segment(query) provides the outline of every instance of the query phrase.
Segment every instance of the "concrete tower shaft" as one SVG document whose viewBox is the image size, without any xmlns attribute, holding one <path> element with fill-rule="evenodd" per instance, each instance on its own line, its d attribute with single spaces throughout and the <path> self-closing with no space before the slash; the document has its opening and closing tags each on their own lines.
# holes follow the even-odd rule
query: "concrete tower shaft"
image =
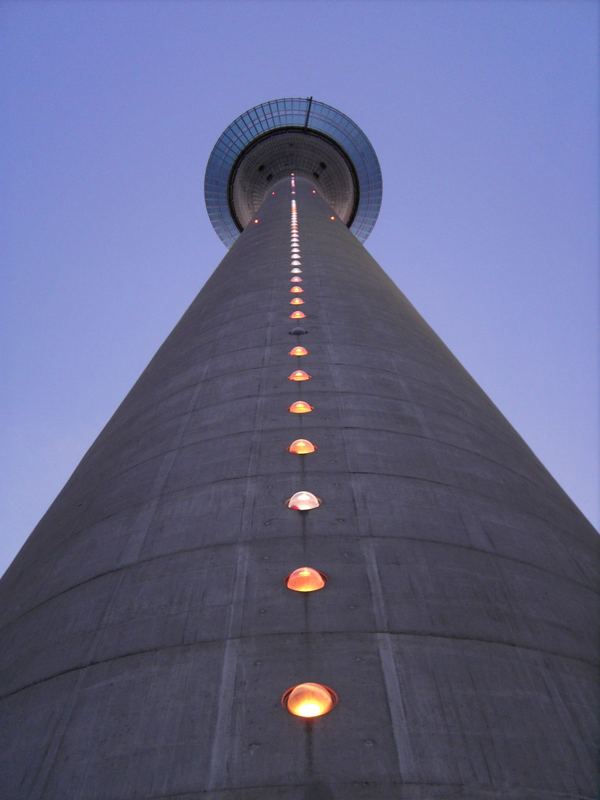
<svg viewBox="0 0 600 800">
<path fill-rule="evenodd" d="M 597 610 L 594 579 L 598 541 L 594 531 L 491 402 L 307 180 L 278 183 L 132 389 L 21 551 L 1 583 L 0 655 L 5 762 L 0 793 L 5 800 L 121 800 L 171 798 L 182 800 L 420 800 L 434 798 L 537 800 L 593 797 L 597 649 L 589 628 Z M 279 702 L 287 687 L 312 680 L 334 689 L 340 700 L 330 714 L 310 722 L 287 714 Z M 326 587 L 312 594 L 287 590 L 286 575 L 306 564 L 327 576 Z M 301 489 L 321 497 L 322 506 L 306 513 L 289 510 L 285 500 Z M 291 259 L 291 200 L 296 201 L 300 258 Z M 315 442 L 319 451 L 302 457 L 287 451 L 298 437 Z M 304 311 L 304 335 L 291 336 L 293 308 Z M 303 415 L 287 411 L 300 398 L 315 409 Z M 297 368 L 313 376 L 300 384 L 287 378 Z M 308 356 L 290 357 L 293 345 L 305 346 Z M 302 273 L 289 273 L 298 259 Z"/>
</svg>

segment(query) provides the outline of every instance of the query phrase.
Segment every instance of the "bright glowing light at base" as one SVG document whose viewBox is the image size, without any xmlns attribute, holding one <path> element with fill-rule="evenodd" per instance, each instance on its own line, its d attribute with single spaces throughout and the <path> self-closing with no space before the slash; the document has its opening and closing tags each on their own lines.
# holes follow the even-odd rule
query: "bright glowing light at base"
<svg viewBox="0 0 600 800">
<path fill-rule="evenodd" d="M 326 582 L 322 573 L 312 567 L 304 566 L 294 570 L 286 579 L 286 587 L 292 591 L 301 592 L 308 592 L 317 591 L 323 588 Z"/>
<path fill-rule="evenodd" d="M 320 499 L 312 493 L 307 491 L 298 491 L 287 501 L 288 509 L 299 511 L 304 511 L 316 509 L 321 505 Z"/>
<path fill-rule="evenodd" d="M 326 714 L 332 710 L 337 701 L 337 697 L 333 691 L 327 687 L 321 684 L 308 682 L 296 685 L 285 693 L 282 699 L 285 706 L 290 713 L 296 716 L 307 718 L 314 718 Z"/>
<path fill-rule="evenodd" d="M 288 377 L 289 380 L 294 381 L 306 381 L 311 379 L 311 377 L 306 371 L 302 370 L 294 370 Z"/>
<path fill-rule="evenodd" d="M 305 401 L 296 401 L 290 405 L 288 409 L 289 412 L 299 414 L 309 413 L 313 411 L 314 407 L 310 404 Z"/>
<path fill-rule="evenodd" d="M 317 448 L 313 443 L 306 439 L 297 439 L 290 444 L 288 449 L 290 453 L 300 455 L 305 455 L 310 454 L 316 452 Z"/>
</svg>

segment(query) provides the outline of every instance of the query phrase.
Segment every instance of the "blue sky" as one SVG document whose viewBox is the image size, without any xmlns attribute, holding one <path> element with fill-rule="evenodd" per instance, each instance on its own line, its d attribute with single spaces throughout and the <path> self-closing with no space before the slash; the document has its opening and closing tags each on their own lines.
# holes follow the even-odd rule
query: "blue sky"
<svg viewBox="0 0 600 800">
<path fill-rule="evenodd" d="M 135 380 L 225 253 L 203 210 L 203 176 L 210 149 L 225 126 L 246 108 L 273 97 L 313 95 L 350 115 L 370 137 L 381 163 L 385 188 L 381 215 L 367 246 L 589 518 L 598 525 L 598 5 L 592 2 L 234 2 L 6 2 L 0 6 L 0 101 L 2 110 L 0 241 L 4 288 L 2 293 L 3 417 L 0 571 L 7 565 Z"/>
</svg>

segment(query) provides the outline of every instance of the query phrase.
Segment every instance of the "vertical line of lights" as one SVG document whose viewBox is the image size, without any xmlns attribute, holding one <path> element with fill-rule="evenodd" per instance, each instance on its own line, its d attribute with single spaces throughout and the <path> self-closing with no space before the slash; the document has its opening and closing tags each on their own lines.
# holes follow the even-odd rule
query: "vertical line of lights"
<svg viewBox="0 0 600 800">
<path fill-rule="evenodd" d="M 286 690 L 282 698 L 282 705 L 290 714 L 308 719 L 321 716 L 331 711 L 337 702 L 337 695 L 332 689 L 319 683 L 307 682 L 293 686 Z M 302 255 L 300 240 L 295 176 L 292 172 L 290 179 L 291 206 L 290 211 L 290 257 L 291 287 L 289 291 L 293 298 L 288 303 L 295 308 L 290 315 L 290 319 L 301 319 L 307 316 L 297 307 L 305 304 L 304 298 L 299 296 L 304 294 L 303 279 L 299 276 L 302 272 Z M 300 566 L 287 576 L 285 584 L 289 590 L 302 593 L 318 591 L 326 586 L 326 575 L 310 566 Z M 288 509 L 304 513 L 317 508 L 321 505 L 321 499 L 311 492 L 304 490 L 295 492 L 286 502 Z M 296 457 L 305 457 L 316 452 L 318 448 L 309 439 L 297 438 L 288 447 L 288 452 Z M 313 407 L 305 401 L 299 399 L 289 406 L 289 413 L 299 414 L 298 423 L 302 434 L 302 415 L 313 411 Z M 298 367 L 287 378 L 294 382 L 307 382 L 313 377 L 299 366 L 300 362 L 296 361 Z M 289 351 L 289 356 L 299 359 L 309 355 L 309 349 L 298 344 Z"/>
</svg>

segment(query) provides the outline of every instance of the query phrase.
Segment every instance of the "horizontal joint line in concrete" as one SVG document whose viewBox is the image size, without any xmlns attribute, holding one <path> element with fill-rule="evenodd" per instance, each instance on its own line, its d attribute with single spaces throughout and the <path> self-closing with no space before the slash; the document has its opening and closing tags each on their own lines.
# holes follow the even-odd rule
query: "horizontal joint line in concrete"
<svg viewBox="0 0 600 800">
<path fill-rule="evenodd" d="M 264 537 L 253 539 L 247 539 L 219 544 L 213 544 L 164 552 L 158 555 L 134 561 L 97 574 L 85 580 L 72 585 L 57 593 L 49 596 L 29 608 L 0 627 L 0 633 L 4 630 L 48 603 L 97 580 L 116 574 L 158 561 L 171 559 L 183 554 L 231 548 L 235 549 L 241 545 L 247 546 L 260 545 L 271 542 L 280 542 L 286 538 L 295 539 L 295 536 L 280 537 Z M 495 551 L 442 540 L 403 536 L 368 536 L 370 537 L 337 535 L 336 539 L 349 540 L 354 541 L 365 538 L 375 542 L 402 541 L 407 541 L 460 549 L 491 556 L 495 559 L 520 564 L 543 573 L 551 575 L 558 580 L 574 584 L 580 588 L 600 596 L 600 589 L 593 587 L 569 577 L 544 568 L 536 564 L 499 553 Z"/>
<path fill-rule="evenodd" d="M 375 638 L 380 634 L 399 639 L 407 637 L 445 641 L 472 642 L 492 647 L 509 648 L 526 652 L 536 653 L 543 656 L 578 662 L 596 670 L 598 666 L 597 661 L 557 652 L 514 643 L 463 636 L 449 636 L 410 630 L 401 632 L 381 630 L 352 631 L 343 631 L 281 632 L 203 640 L 182 644 L 167 645 L 162 647 L 143 649 L 69 668 L 32 682 L 4 695 L 0 696 L 1 701 L 41 684 L 60 677 L 113 662 L 142 655 L 152 654 L 179 649 L 186 650 L 199 646 L 238 641 L 285 637 L 301 637 L 308 636 L 314 638 L 322 636 L 371 636 Z"/>
</svg>

